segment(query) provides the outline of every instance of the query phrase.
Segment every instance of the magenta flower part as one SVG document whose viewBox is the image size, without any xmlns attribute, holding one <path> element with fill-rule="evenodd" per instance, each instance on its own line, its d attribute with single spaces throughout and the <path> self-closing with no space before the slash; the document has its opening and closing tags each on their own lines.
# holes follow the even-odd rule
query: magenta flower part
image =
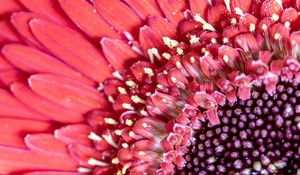
<svg viewBox="0 0 300 175">
<path fill-rule="evenodd" d="M 300 0 L 0 0 L 0 175 L 11 175 L 196 175 L 300 175 Z"/>
</svg>

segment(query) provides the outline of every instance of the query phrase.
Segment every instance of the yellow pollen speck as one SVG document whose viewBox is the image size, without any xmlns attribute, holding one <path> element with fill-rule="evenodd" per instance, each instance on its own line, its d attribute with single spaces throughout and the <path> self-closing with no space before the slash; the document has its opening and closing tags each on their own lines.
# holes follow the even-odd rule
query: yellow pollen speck
<svg viewBox="0 0 300 175">
<path fill-rule="evenodd" d="M 262 30 L 265 31 L 267 31 L 267 27 L 268 28 L 266 24 L 263 24 L 262 26 Z"/>
<path fill-rule="evenodd" d="M 151 92 L 147 92 L 146 95 L 147 97 L 148 95 L 148 97 L 152 95 L 152 93 Z"/>
<path fill-rule="evenodd" d="M 250 32 L 254 32 L 256 27 L 255 24 L 250 24 L 249 29 Z"/>
<path fill-rule="evenodd" d="M 204 49 L 203 47 L 201 50 L 202 53 L 205 53 L 206 51 L 205 47 Z"/>
<path fill-rule="evenodd" d="M 243 10 L 238 7 L 237 7 L 233 10 L 235 10 L 235 13 L 241 16 L 244 15 L 243 11 L 241 11 Z"/>
<path fill-rule="evenodd" d="M 156 56 L 160 61 L 161 57 L 157 49 L 155 48 L 151 48 L 147 50 L 148 56 L 149 54 L 150 62 L 153 63 L 154 63 L 154 56 Z"/>
<path fill-rule="evenodd" d="M 176 63 L 176 67 L 179 68 L 181 68 L 182 64 L 178 61 Z"/>
<path fill-rule="evenodd" d="M 119 160 L 116 156 L 116 158 L 112 159 L 112 162 L 111 160 L 112 164 L 119 164 Z"/>
<path fill-rule="evenodd" d="M 129 134 L 130 137 L 134 137 L 135 135 L 133 131 L 130 131 Z"/>
<path fill-rule="evenodd" d="M 237 23 L 237 19 L 235 18 L 231 18 L 231 23 L 232 25 L 236 25 Z"/>
<path fill-rule="evenodd" d="M 171 57 L 172 56 L 168 53 L 164 52 L 162 55 L 165 59 L 169 60 Z"/>
<path fill-rule="evenodd" d="M 140 151 L 138 154 L 141 156 L 145 156 L 147 154 L 143 151 Z"/>
<path fill-rule="evenodd" d="M 90 158 L 87 163 L 90 165 L 95 166 L 95 165 L 98 166 L 108 166 L 109 164 L 105 162 L 100 161 L 93 158 Z"/>
<path fill-rule="evenodd" d="M 279 20 L 279 16 L 276 14 L 272 14 L 271 20 L 275 22 L 277 22 Z"/>
<path fill-rule="evenodd" d="M 194 44 L 199 42 L 200 38 L 195 35 L 191 35 L 190 38 L 190 42 L 189 40 L 190 44 Z"/>
<path fill-rule="evenodd" d="M 142 116 L 148 116 L 149 115 L 145 110 L 141 110 L 140 112 Z"/>
<path fill-rule="evenodd" d="M 212 38 L 211 41 L 213 43 L 217 43 L 216 39 L 214 38 Z"/>
<path fill-rule="evenodd" d="M 130 80 L 125 82 L 127 86 L 131 87 L 136 85 L 137 84 L 133 81 Z"/>
<path fill-rule="evenodd" d="M 122 130 L 118 129 L 114 131 L 116 135 L 120 136 L 122 134 Z"/>
<path fill-rule="evenodd" d="M 150 76 L 154 76 L 154 73 L 152 69 L 147 67 L 145 67 L 144 70 L 144 72 Z"/>
<path fill-rule="evenodd" d="M 223 58 L 224 62 L 228 63 L 229 59 L 228 55 L 224 55 Z"/>
<path fill-rule="evenodd" d="M 195 63 L 195 59 L 192 55 L 192 57 L 190 57 L 190 61 L 191 63 Z"/>
<path fill-rule="evenodd" d="M 133 110 L 135 110 L 134 107 L 130 106 L 132 105 L 128 103 L 123 103 L 122 106 L 124 109 Z"/>
<path fill-rule="evenodd" d="M 157 88 L 162 89 L 163 87 L 160 83 L 159 85 L 158 83 Z"/>
<path fill-rule="evenodd" d="M 178 55 L 183 55 L 183 53 L 184 53 L 182 49 L 178 47 L 177 49 L 176 47 L 176 49 Z"/>
<path fill-rule="evenodd" d="M 290 22 L 288 21 L 287 20 L 284 24 L 285 27 L 288 28 L 290 27 Z"/>
<path fill-rule="evenodd" d="M 148 127 L 147 123 L 143 122 L 145 123 L 142 123 L 142 125 L 144 128 Z"/>
<path fill-rule="evenodd" d="M 167 75 L 169 73 L 165 70 L 164 69 L 163 74 Z"/>
<path fill-rule="evenodd" d="M 132 95 L 134 96 L 131 96 L 131 100 L 135 103 L 141 103 L 145 104 L 145 101 L 136 95 Z"/>
<path fill-rule="evenodd" d="M 224 36 L 223 41 L 224 44 L 229 42 L 229 40 L 226 36 L 225 38 Z"/>
<path fill-rule="evenodd" d="M 163 98 L 162 101 L 163 103 L 167 103 L 167 99 Z"/>
<path fill-rule="evenodd" d="M 90 134 L 88 136 L 89 139 L 96 141 L 100 141 L 103 139 L 95 133 L 94 132 L 90 132 Z"/>
<path fill-rule="evenodd" d="M 129 119 L 126 119 L 125 124 L 128 126 L 132 126 L 133 125 L 133 121 Z"/>
<path fill-rule="evenodd" d="M 165 45 L 166 45 L 171 49 L 177 46 L 178 45 L 178 41 L 172 39 L 168 37 L 163 37 L 163 41 Z"/>
<path fill-rule="evenodd" d="M 108 101 L 111 103 L 115 103 L 115 101 L 113 97 L 112 96 L 108 96 Z"/>
<path fill-rule="evenodd" d="M 230 13 L 231 11 L 230 4 L 230 0 L 224 0 L 225 6 L 226 4 L 226 8 Z"/>
<path fill-rule="evenodd" d="M 199 14 L 197 14 L 194 16 L 194 20 L 197 22 L 203 23 L 202 24 L 202 28 L 205 30 L 216 31 L 214 27 L 210 24 L 205 21 Z"/>
<path fill-rule="evenodd" d="M 178 81 L 177 80 L 175 77 L 171 77 L 171 81 L 174 83 Z"/>
<path fill-rule="evenodd" d="M 127 94 L 127 93 L 126 89 L 122 87 L 118 87 L 117 90 L 118 88 L 119 93 L 123 94 Z"/>
<path fill-rule="evenodd" d="M 119 73 L 121 72 L 116 71 L 112 73 L 114 77 L 118 78 L 120 80 L 124 80 L 121 74 Z"/>
<path fill-rule="evenodd" d="M 112 118 L 104 118 L 104 122 L 111 125 L 115 125 L 119 123 L 118 122 Z"/>
<path fill-rule="evenodd" d="M 130 146 L 126 143 L 122 143 L 122 147 L 124 148 L 128 148 Z"/>
<path fill-rule="evenodd" d="M 281 37 L 282 36 L 278 33 L 275 33 L 274 38 L 276 40 L 280 39 Z"/>
</svg>

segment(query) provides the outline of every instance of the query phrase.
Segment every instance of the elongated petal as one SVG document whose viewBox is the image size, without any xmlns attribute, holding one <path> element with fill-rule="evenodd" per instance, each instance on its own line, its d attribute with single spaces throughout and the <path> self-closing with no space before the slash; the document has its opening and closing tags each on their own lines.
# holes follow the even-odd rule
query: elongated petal
<svg viewBox="0 0 300 175">
<path fill-rule="evenodd" d="M 53 57 L 45 53 L 27 46 L 18 44 L 9 44 L 11 45 L 6 45 L 2 48 L 2 52 L 5 57 L 16 67 L 22 70 L 31 74 L 38 73 L 50 73 L 64 76 L 72 78 L 76 80 L 81 81 L 88 84 L 93 84 L 92 80 L 90 80 L 78 72 L 73 70 L 69 66 Z"/>
<path fill-rule="evenodd" d="M 126 68 L 137 60 L 138 56 L 136 52 L 134 52 L 128 44 L 120 40 L 116 39 L 106 38 L 106 37 L 101 40 L 101 45 L 105 56 L 108 60 L 113 66 L 116 69 L 121 72 L 122 71 L 126 69 Z"/>
<path fill-rule="evenodd" d="M 163 42 L 162 37 L 161 39 L 160 35 L 156 34 L 156 32 L 148 26 L 144 26 L 140 28 L 139 40 L 140 44 L 146 56 L 147 54 L 148 56 L 147 50 L 151 48 L 158 48 L 160 47 L 162 42 Z"/>
<path fill-rule="evenodd" d="M 98 12 L 99 13 L 113 26 L 117 29 L 121 31 L 125 31 L 130 33 L 134 35 L 134 37 L 137 37 L 138 30 L 142 23 L 142 21 L 130 8 L 120 1 L 118 0 L 102 1 L 104 0 L 93 0 L 94 4 Z"/>
<path fill-rule="evenodd" d="M 70 153 L 70 155 L 80 163 L 80 165 L 85 166 L 91 166 L 88 163 L 88 162 L 90 158 L 99 159 L 100 157 L 99 152 L 98 152 L 90 147 L 80 144 L 70 144 L 68 147 L 68 149 Z"/>
<path fill-rule="evenodd" d="M 144 21 L 149 16 L 162 16 L 162 13 L 159 8 L 157 4 L 154 0 L 138 0 L 140 1 L 132 0 L 123 0 L 141 17 Z"/>
<path fill-rule="evenodd" d="M 54 170 L 75 171 L 77 168 L 77 164 L 74 160 L 69 157 L 59 156 L 49 156 L 38 154 L 33 153 L 30 151 L 23 149 L 22 149 L 11 147 L 1 146 L 0 144 L 0 174 L 8 174 L 12 173 L 21 169 L 24 171 L 33 170 L 31 169 L 39 170 L 50 169 Z"/>
<path fill-rule="evenodd" d="M 31 172 L 22 174 L 25 175 L 81 175 L 83 174 L 78 172 L 64 171 L 33 171 Z"/>
<path fill-rule="evenodd" d="M 101 81 L 111 76 L 112 71 L 109 67 L 105 59 L 99 51 L 87 40 L 75 31 L 69 28 L 57 25 L 48 21 L 40 19 L 33 19 L 30 23 L 31 28 L 34 34 L 41 43 L 54 54 L 67 63 L 80 71 L 84 74 L 96 81 Z M 64 40 L 60 39 L 63 35 Z"/>
<path fill-rule="evenodd" d="M 26 43 L 27 43 L 38 48 L 43 48 L 43 47 L 37 40 L 33 35 L 31 31 L 30 32 L 29 21 L 33 18 L 40 16 L 34 13 L 24 12 L 15 12 L 17 13 L 13 13 L 10 17 L 11 18 L 10 21 L 20 35 L 22 36 Z"/>
<path fill-rule="evenodd" d="M 177 32 L 175 27 L 170 24 L 167 20 L 167 19 L 161 17 L 153 16 L 154 17 L 150 17 L 147 22 L 150 27 L 158 34 L 162 37 L 168 36 L 167 37 L 173 38 L 175 39 Z"/>
<path fill-rule="evenodd" d="M 18 101 L 7 91 L 3 89 L 0 89 L 0 97 L 1 95 L 0 102 L 0 116 L 14 117 L 21 118 L 26 118 L 36 120 L 48 120 L 50 119 L 34 111 L 22 104 Z"/>
<path fill-rule="evenodd" d="M 119 36 L 113 28 L 98 14 L 96 12 L 93 6 L 85 0 L 59 0 L 60 5 L 73 22 L 83 31 L 88 35 L 93 38 L 95 39 L 99 39 L 105 36 L 116 38 L 120 38 L 120 34 Z"/>
<path fill-rule="evenodd" d="M 87 145 L 91 145 L 91 141 L 88 137 L 90 133 L 92 130 L 88 125 L 80 124 L 72 124 L 74 125 L 69 125 L 61 128 L 57 130 L 55 130 L 55 137 L 67 144 L 76 143 Z"/>
<path fill-rule="evenodd" d="M 12 26 L 9 22 L 9 20 L 0 20 L 0 44 L 2 44 L 14 42 L 19 42 L 20 40 L 17 34 Z"/>
<path fill-rule="evenodd" d="M 0 54 L 0 70 L 9 69 L 13 69 L 12 65 L 6 61 L 4 57 Z"/>
<path fill-rule="evenodd" d="M 64 156 L 68 156 L 68 152 L 65 144 L 59 140 L 55 138 L 52 134 L 30 134 L 25 137 L 25 142 L 29 149 L 33 151 L 33 152 L 37 152 L 39 154 L 47 155 L 52 156 L 50 155 Z"/>
<path fill-rule="evenodd" d="M 24 142 L 24 134 L 36 133 L 41 132 L 47 132 L 51 131 L 55 129 L 55 124 L 49 122 L 45 122 L 30 120 L 19 119 L 15 118 L 11 118 L 1 117 L 0 120 L 0 129 L 1 127 L 0 134 L 0 145 L 13 146 L 17 147 L 26 148 L 26 146 Z"/>
<path fill-rule="evenodd" d="M 0 16 L 8 15 L 13 12 L 16 11 L 18 11 L 22 9 L 21 5 L 19 4 L 17 0 L 0 0 L 0 5 L 1 3 L 0 10 Z"/>
<path fill-rule="evenodd" d="M 59 4 L 57 1 L 49 0 L 20 0 L 20 1 L 26 8 L 35 13 L 46 17 L 56 22 L 63 24 L 70 25 L 68 26 L 72 25 L 70 21 L 64 14 L 60 7 L 59 8 Z"/>
<path fill-rule="evenodd" d="M 2 82 L 5 86 L 9 86 L 12 83 L 17 81 L 24 82 L 26 81 L 26 77 L 23 73 L 16 69 L 12 68 L 10 69 L 4 69 L 0 71 L 0 82 Z"/>
<path fill-rule="evenodd" d="M 108 108 L 108 103 L 100 93 L 95 89 L 80 82 L 70 79 L 63 77 L 47 74 L 38 74 L 30 77 L 29 80 L 30 87 L 38 94 L 44 97 L 49 100 L 61 105 L 69 109 L 73 109 L 80 112 L 86 112 L 92 109 L 101 108 Z"/>
<path fill-rule="evenodd" d="M 179 22 L 184 18 L 183 13 L 183 12 L 186 8 L 186 4 L 185 0 L 159 0 L 156 2 L 158 2 L 163 12 L 167 18 L 174 26 L 178 26 Z"/>
<path fill-rule="evenodd" d="M 202 18 L 206 19 L 206 16 L 205 15 L 207 12 L 209 5 L 207 0 L 189 0 L 190 8 L 193 15 L 196 15 L 197 14 L 201 16 Z"/>
<path fill-rule="evenodd" d="M 80 113 L 74 110 L 70 110 L 65 108 L 50 101 L 38 95 L 30 90 L 25 84 L 19 83 L 15 83 L 11 85 L 11 90 L 16 97 L 22 102 L 28 106 L 45 115 L 48 116 L 55 121 L 63 123 L 72 123 L 83 122 L 84 120 L 83 115 Z"/>
</svg>

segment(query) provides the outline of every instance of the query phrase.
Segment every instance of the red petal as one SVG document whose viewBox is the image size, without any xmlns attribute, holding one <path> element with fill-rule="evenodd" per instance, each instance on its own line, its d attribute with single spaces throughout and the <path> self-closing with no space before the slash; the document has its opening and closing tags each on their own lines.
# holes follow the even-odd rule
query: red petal
<svg viewBox="0 0 300 175">
<path fill-rule="evenodd" d="M 77 164 L 74 160 L 69 157 L 55 156 L 50 156 L 35 154 L 27 150 L 12 147 L 0 146 L 0 174 L 8 174 L 13 173 L 17 171 L 24 170 L 22 171 L 35 170 L 39 170 L 50 169 L 54 170 L 75 171 L 77 168 Z"/>
<path fill-rule="evenodd" d="M 86 75 L 94 80 L 98 81 L 102 81 L 111 76 L 111 70 L 108 65 L 105 59 L 99 51 L 87 40 L 81 35 L 75 31 L 66 27 L 57 25 L 48 21 L 40 19 L 33 19 L 30 23 L 31 28 L 34 34 L 41 43 L 46 47 L 54 54 L 64 61 L 77 69 Z M 62 41 L 62 35 L 64 39 Z"/>
<path fill-rule="evenodd" d="M 82 173 L 75 172 L 65 171 L 33 171 L 31 172 L 22 174 L 25 175 L 82 175 Z"/>
<path fill-rule="evenodd" d="M 9 69 L 13 69 L 12 65 L 7 62 L 4 57 L 0 54 L 0 70 Z"/>
<path fill-rule="evenodd" d="M 120 38 L 120 37 L 105 21 L 99 14 L 97 14 L 93 6 L 85 0 L 59 0 L 59 2 L 64 11 L 77 26 L 88 35 L 94 39 L 100 39 L 105 36 L 107 36 L 115 38 Z"/>
<path fill-rule="evenodd" d="M 248 13 L 250 11 L 252 3 L 253 3 L 252 0 L 230 0 L 230 7 L 232 12 L 236 11 L 235 10 L 235 8 L 240 8 L 243 12 L 244 13 Z"/>
<path fill-rule="evenodd" d="M 89 135 L 92 130 L 88 125 L 80 124 L 72 124 L 74 125 L 69 125 L 61 128 L 57 130 L 55 130 L 55 137 L 60 140 L 67 144 L 76 143 L 87 145 L 91 145 L 92 141 L 88 138 Z"/>
<path fill-rule="evenodd" d="M 59 75 L 61 75 L 72 78 L 76 80 L 81 81 L 90 85 L 94 85 L 94 83 L 90 80 L 74 70 L 64 63 L 49 55 L 36 49 L 22 45 L 18 44 L 9 44 L 11 45 L 6 45 L 2 48 L 2 52 L 5 57 L 16 67 L 22 70 L 31 74 L 38 73 L 51 73 Z"/>
<path fill-rule="evenodd" d="M 18 1 L 19 0 L 0 0 L 0 5 L 1 3 L 0 10 L 0 16 L 7 15 L 8 15 L 13 12 L 21 10 L 22 8 Z"/>
<path fill-rule="evenodd" d="M 68 147 L 70 154 L 74 159 L 78 161 L 80 165 L 85 166 L 91 166 L 86 162 L 88 162 L 90 158 L 99 159 L 100 157 L 99 152 L 98 152 L 90 147 L 84 145 L 78 144 L 70 144 Z"/>
<path fill-rule="evenodd" d="M 84 121 L 83 115 L 79 113 L 74 110 L 69 110 L 61 106 L 51 102 L 40 96 L 31 91 L 27 86 L 21 83 L 15 83 L 11 85 L 11 90 L 18 99 L 19 100 L 28 106 L 45 115 L 50 117 L 51 118 L 55 121 L 65 123 L 75 123 Z"/>
<path fill-rule="evenodd" d="M 72 24 L 70 21 L 64 14 L 60 7 L 58 2 L 57 1 L 49 0 L 20 0 L 20 1 L 26 8 L 35 13 L 46 17 L 54 21 L 62 24 L 64 25 L 68 24 L 67 25 L 71 26 Z"/>
<path fill-rule="evenodd" d="M 26 145 L 34 152 L 36 152 L 39 154 L 47 155 L 51 156 L 67 156 L 68 154 L 68 152 L 65 144 L 57 139 L 51 134 L 31 134 L 26 136 L 25 141 Z"/>
<path fill-rule="evenodd" d="M 36 39 L 33 35 L 28 24 L 31 19 L 34 18 L 38 17 L 38 15 L 33 13 L 25 12 L 16 12 L 18 13 L 14 13 L 11 15 L 11 19 L 10 21 L 17 31 L 23 38 L 28 44 L 35 46 L 39 48 L 43 48 L 43 47 Z"/>
<path fill-rule="evenodd" d="M 16 69 L 12 68 L 13 69 L 5 69 L 0 71 L 0 82 L 2 82 L 5 86 L 9 86 L 12 83 L 17 81 L 24 82 L 26 81 L 26 78 L 24 74 Z"/>
<path fill-rule="evenodd" d="M 14 42 L 20 42 L 20 40 L 12 25 L 9 22 L 9 20 L 1 20 L 0 23 L 0 44 L 4 44 Z"/>
<path fill-rule="evenodd" d="M 150 27 L 155 31 L 156 31 L 156 33 L 161 35 L 161 37 L 167 36 L 168 37 L 172 38 L 176 38 L 177 33 L 176 28 L 173 27 L 166 19 L 161 17 L 153 16 L 154 17 L 150 17 L 147 22 Z"/>
<path fill-rule="evenodd" d="M 158 6 L 154 0 L 138 0 L 140 1 L 132 0 L 123 0 L 141 17 L 144 21 L 149 16 L 162 16 L 162 14 Z"/>
<path fill-rule="evenodd" d="M 128 32 L 135 37 L 137 37 L 139 27 L 142 25 L 142 21 L 130 8 L 120 1 L 118 0 L 111 0 L 107 1 L 99 0 L 93 0 L 94 4 L 98 12 L 99 13 L 112 25 L 117 29 L 121 31 L 124 31 Z"/>
<path fill-rule="evenodd" d="M 26 118 L 36 120 L 50 120 L 45 116 L 41 115 L 27 107 L 22 104 L 18 101 L 8 92 L 6 90 L 0 89 L 0 97 L 1 95 L 0 102 L 0 115 L 2 116 L 13 117 L 22 118 Z"/>
<path fill-rule="evenodd" d="M 190 8 L 193 15 L 193 16 L 197 14 L 201 16 L 202 18 L 206 19 L 206 15 L 209 7 L 210 7 L 207 0 L 189 0 Z"/>
<path fill-rule="evenodd" d="M 104 108 L 104 109 L 108 107 L 108 103 L 100 93 L 95 89 L 80 82 L 70 79 L 58 76 L 47 74 L 38 74 L 30 77 L 29 82 L 30 86 L 35 92 L 49 100 L 61 105 L 69 109 L 72 109 L 81 112 L 86 112 L 92 109 L 100 108 Z"/>
<path fill-rule="evenodd" d="M 161 37 L 152 29 L 148 26 L 144 26 L 140 28 L 139 38 L 139 42 L 146 56 L 148 56 L 147 50 L 150 48 L 158 48 L 163 45 L 162 44 L 163 41 Z"/>
<path fill-rule="evenodd" d="M 186 0 L 159 0 L 156 2 L 158 2 L 162 10 L 167 18 L 173 25 L 177 27 L 180 21 L 184 19 L 183 12 L 186 9 L 187 5 L 185 1 Z"/>
<path fill-rule="evenodd" d="M 44 132 L 48 132 L 53 130 L 55 126 L 53 123 L 46 122 L 42 122 L 31 120 L 16 119 L 12 118 L 7 118 L 1 117 L 0 120 L 0 128 L 2 128 L 0 131 L 0 144 L 3 145 L 9 146 L 22 147 L 26 148 L 26 146 L 24 143 L 24 138 L 25 134 L 31 133 Z"/>
<path fill-rule="evenodd" d="M 114 68 L 121 72 L 121 71 L 125 70 L 128 66 L 132 64 L 138 59 L 139 55 L 131 49 L 131 47 L 126 43 L 122 41 L 117 39 L 113 39 L 104 37 L 101 41 L 101 45 L 103 50 L 103 52 L 108 61 L 112 64 Z"/>
</svg>

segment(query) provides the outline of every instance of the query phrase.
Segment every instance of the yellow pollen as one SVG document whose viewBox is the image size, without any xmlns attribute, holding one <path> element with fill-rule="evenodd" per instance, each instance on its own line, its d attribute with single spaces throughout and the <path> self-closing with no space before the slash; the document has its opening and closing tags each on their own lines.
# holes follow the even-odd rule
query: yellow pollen
<svg viewBox="0 0 300 175">
<path fill-rule="evenodd" d="M 235 18 L 231 18 L 231 23 L 232 25 L 236 25 L 237 23 L 237 19 Z"/>
<path fill-rule="evenodd" d="M 141 110 L 140 112 L 142 116 L 148 116 L 148 114 L 145 110 Z"/>
<path fill-rule="evenodd" d="M 133 110 L 135 110 L 134 107 L 130 106 L 132 105 L 128 103 L 123 103 L 122 106 L 124 109 Z"/>
<path fill-rule="evenodd" d="M 182 49 L 178 47 L 177 49 L 176 47 L 176 49 L 178 55 L 183 55 L 183 53 L 184 53 Z"/>
<path fill-rule="evenodd" d="M 226 36 L 225 38 L 224 36 L 223 41 L 224 44 L 229 42 L 229 40 Z"/>
<path fill-rule="evenodd" d="M 179 68 L 181 68 L 182 64 L 178 61 L 176 63 L 176 67 Z"/>
<path fill-rule="evenodd" d="M 142 151 L 141 150 L 138 154 L 141 156 L 145 156 L 146 154 L 146 152 Z"/>
<path fill-rule="evenodd" d="M 275 33 L 274 38 L 275 40 L 279 40 L 281 37 L 282 36 L 278 33 Z"/>
<path fill-rule="evenodd" d="M 88 136 L 89 139 L 96 141 L 100 141 L 103 139 L 95 133 L 94 132 L 90 132 L 90 134 Z"/>
<path fill-rule="evenodd" d="M 158 83 L 157 88 L 162 89 L 163 87 L 160 83 L 159 85 Z"/>
<path fill-rule="evenodd" d="M 213 43 L 217 43 L 216 39 L 214 38 L 212 38 L 211 41 Z"/>
<path fill-rule="evenodd" d="M 190 61 L 191 63 L 195 63 L 195 59 L 192 55 L 192 57 L 190 57 Z"/>
<path fill-rule="evenodd" d="M 132 95 L 134 96 L 131 96 L 131 100 L 135 103 L 141 103 L 145 104 L 145 101 L 136 95 Z"/>
<path fill-rule="evenodd" d="M 288 28 L 290 27 L 290 22 L 288 21 L 287 20 L 284 24 L 285 27 Z"/>
<path fill-rule="evenodd" d="M 249 29 L 250 32 L 254 32 L 256 27 L 255 24 L 250 24 Z"/>
<path fill-rule="evenodd" d="M 88 168 L 83 167 L 79 167 L 78 169 L 77 167 L 77 172 L 84 174 L 89 173 L 91 173 L 92 170 Z"/>
<path fill-rule="evenodd" d="M 118 129 L 114 131 L 116 135 L 120 136 L 122 134 L 122 130 Z"/>
<path fill-rule="evenodd" d="M 133 125 L 133 121 L 129 119 L 126 119 L 125 124 L 128 126 L 132 126 Z"/>
<path fill-rule="evenodd" d="M 163 74 L 167 75 L 169 73 L 165 70 L 164 69 Z"/>
<path fill-rule="evenodd" d="M 265 24 L 262 25 L 262 30 L 265 31 L 267 31 L 268 26 Z"/>
<path fill-rule="evenodd" d="M 98 91 L 102 91 L 104 88 L 104 87 L 103 83 L 99 83 L 98 87 L 97 88 Z"/>
<path fill-rule="evenodd" d="M 121 72 L 116 71 L 112 73 L 114 77 L 115 77 L 120 80 L 124 80 L 121 74 L 119 73 Z"/>
<path fill-rule="evenodd" d="M 118 122 L 112 118 L 104 118 L 105 123 L 112 125 L 114 125 L 118 124 Z"/>
<path fill-rule="evenodd" d="M 165 45 L 166 45 L 171 49 L 177 46 L 178 45 L 178 41 L 172 39 L 168 37 L 163 37 L 163 41 Z"/>
<path fill-rule="evenodd" d="M 123 94 L 127 94 L 127 93 L 126 89 L 122 87 L 118 87 L 118 89 L 119 93 Z"/>
<path fill-rule="evenodd" d="M 194 20 L 197 22 L 203 23 L 202 24 L 202 28 L 205 30 L 216 31 L 214 27 L 210 24 L 205 21 L 199 14 L 197 14 L 194 16 Z"/>
<path fill-rule="evenodd" d="M 177 80 L 175 77 L 171 77 L 171 81 L 174 83 L 178 81 Z"/>
<path fill-rule="evenodd" d="M 127 86 L 131 87 L 136 85 L 137 84 L 133 81 L 130 80 L 125 82 Z"/>
<path fill-rule="evenodd" d="M 163 103 L 167 103 L 167 99 L 163 98 L 162 101 Z"/>
<path fill-rule="evenodd" d="M 133 131 L 130 131 L 129 134 L 130 137 L 134 137 L 135 135 Z"/>
<path fill-rule="evenodd" d="M 226 4 L 226 8 L 230 13 L 231 11 L 230 4 L 230 0 L 224 0 L 225 6 Z"/>
<path fill-rule="evenodd" d="M 113 97 L 112 96 L 108 96 L 108 101 L 112 103 L 115 103 L 115 101 Z"/>
<path fill-rule="evenodd" d="M 119 164 L 119 160 L 116 156 L 116 158 L 112 159 L 112 162 L 111 160 L 112 164 Z"/>
<path fill-rule="evenodd" d="M 105 162 L 100 161 L 93 158 L 90 158 L 87 163 L 90 165 L 95 166 L 108 166 L 109 164 Z"/>
<path fill-rule="evenodd" d="M 223 58 L 224 62 L 228 63 L 229 59 L 229 56 L 228 55 L 224 55 Z"/>
<path fill-rule="evenodd" d="M 275 22 L 277 22 L 279 20 L 279 16 L 276 14 L 272 14 L 271 20 Z"/>
<path fill-rule="evenodd" d="M 142 123 L 142 125 L 145 129 L 146 128 L 148 127 L 147 123 L 143 122 L 145 123 Z"/>
<path fill-rule="evenodd" d="M 128 148 L 130 146 L 126 143 L 122 143 L 122 147 L 124 148 Z"/>
<path fill-rule="evenodd" d="M 237 7 L 234 9 L 236 14 L 241 16 L 244 15 L 244 12 L 242 11 L 243 10 L 238 7 Z"/>
<path fill-rule="evenodd" d="M 147 67 L 145 67 L 144 70 L 144 72 L 150 76 L 154 76 L 154 73 L 152 69 Z"/>
<path fill-rule="evenodd" d="M 169 60 L 171 57 L 172 56 L 168 53 L 164 52 L 162 55 L 165 59 Z"/>
<path fill-rule="evenodd" d="M 147 50 L 148 56 L 149 54 L 150 62 L 153 63 L 154 63 L 154 56 L 156 56 L 160 61 L 161 57 L 159 54 L 158 50 L 155 48 L 151 48 Z"/>
<path fill-rule="evenodd" d="M 190 38 L 190 42 L 189 40 L 190 44 L 194 44 L 199 42 L 200 38 L 195 35 L 191 35 Z"/>
<path fill-rule="evenodd" d="M 152 93 L 151 92 L 147 92 L 146 95 L 147 97 L 148 95 L 148 97 L 152 95 Z"/>
</svg>

